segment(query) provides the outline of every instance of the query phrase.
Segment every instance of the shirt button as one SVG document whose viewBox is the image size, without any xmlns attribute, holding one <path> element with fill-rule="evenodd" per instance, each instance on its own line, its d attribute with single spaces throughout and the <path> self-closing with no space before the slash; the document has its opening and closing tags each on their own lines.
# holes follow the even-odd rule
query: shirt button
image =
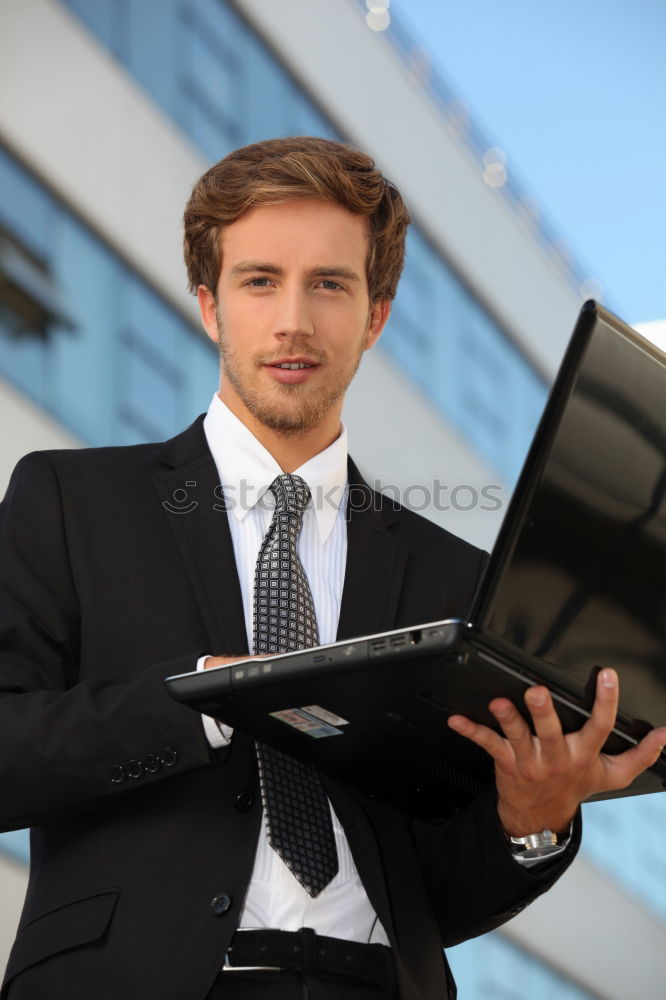
<svg viewBox="0 0 666 1000">
<path fill-rule="evenodd" d="M 126 778 L 126 773 L 124 767 L 121 765 L 115 765 L 110 768 L 109 774 L 110 778 L 113 783 L 119 783 L 123 782 Z"/>
<path fill-rule="evenodd" d="M 141 761 L 137 760 L 131 760 L 125 765 L 128 777 L 135 779 L 142 777 L 144 773 L 144 767 Z"/>
<path fill-rule="evenodd" d="M 162 765 L 162 761 L 155 755 L 151 754 L 144 757 L 143 764 L 145 771 L 151 774 L 158 772 Z"/>
<path fill-rule="evenodd" d="M 242 812 L 248 811 L 254 803 L 255 797 L 253 792 L 246 788 L 237 795 L 235 803 L 237 809 Z"/>
<path fill-rule="evenodd" d="M 220 916 L 226 913 L 230 908 L 232 904 L 232 897 L 224 892 L 214 897 L 211 902 L 211 911 L 216 916 Z"/>
<path fill-rule="evenodd" d="M 178 759 L 178 755 L 175 749 L 166 747 L 168 748 L 163 749 L 160 755 L 160 759 L 162 764 L 167 767 L 171 767 L 174 766 Z"/>
</svg>

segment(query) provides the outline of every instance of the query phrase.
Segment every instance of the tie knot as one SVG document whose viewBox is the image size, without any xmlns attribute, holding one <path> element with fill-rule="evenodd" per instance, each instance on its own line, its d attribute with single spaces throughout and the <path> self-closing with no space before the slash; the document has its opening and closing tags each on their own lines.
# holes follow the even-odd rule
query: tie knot
<svg viewBox="0 0 666 1000">
<path fill-rule="evenodd" d="M 301 517 L 310 498 L 310 490 L 306 483 L 300 476 L 291 474 L 284 474 L 277 477 L 270 486 L 271 491 L 276 498 L 276 513 L 289 513 Z"/>
</svg>

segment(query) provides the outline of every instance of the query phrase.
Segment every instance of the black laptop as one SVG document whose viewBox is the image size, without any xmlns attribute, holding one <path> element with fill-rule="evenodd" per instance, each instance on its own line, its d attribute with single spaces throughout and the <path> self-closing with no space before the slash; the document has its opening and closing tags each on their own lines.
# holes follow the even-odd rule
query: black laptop
<svg viewBox="0 0 666 1000">
<path fill-rule="evenodd" d="M 649 729 L 666 723 L 666 355 L 596 303 L 588 301 L 583 307 L 510 504 L 469 620 L 445 620 L 166 679 L 172 697 L 311 763 L 367 793 L 422 818 L 440 817 L 463 807 L 494 779 L 491 759 L 445 725 L 449 714 L 462 713 L 497 728 L 486 706 L 493 697 L 506 696 L 522 707 L 525 688 L 537 682 L 549 686 L 566 732 L 578 729 L 590 715 L 598 669 L 614 666 L 621 679 L 620 713 L 605 751 L 615 754 L 634 745 Z M 619 795 L 652 792 L 666 788 L 666 754 L 656 764 Z"/>
</svg>

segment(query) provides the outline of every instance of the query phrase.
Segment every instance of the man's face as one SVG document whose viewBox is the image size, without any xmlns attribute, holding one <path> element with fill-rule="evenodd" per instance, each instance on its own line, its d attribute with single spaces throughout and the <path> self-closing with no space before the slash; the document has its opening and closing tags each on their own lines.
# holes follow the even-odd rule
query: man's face
<svg viewBox="0 0 666 1000">
<path fill-rule="evenodd" d="M 249 427 L 257 423 L 283 434 L 307 432 L 323 425 L 336 435 L 344 396 L 363 354 L 378 338 L 390 312 L 387 301 L 370 308 L 365 267 L 368 246 L 367 221 L 330 202 L 307 199 L 254 208 L 224 230 L 222 238 L 222 265 L 217 288 L 217 308 L 208 289 L 200 286 L 199 297 L 204 325 L 210 337 L 218 342 L 222 367 L 221 398 Z"/>
</svg>

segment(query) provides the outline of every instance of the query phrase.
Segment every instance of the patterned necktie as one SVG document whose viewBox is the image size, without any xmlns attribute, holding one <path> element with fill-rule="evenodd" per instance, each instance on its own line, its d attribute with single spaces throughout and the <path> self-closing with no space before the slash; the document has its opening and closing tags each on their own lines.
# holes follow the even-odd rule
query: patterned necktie
<svg viewBox="0 0 666 1000">
<path fill-rule="evenodd" d="M 318 645 L 318 631 L 312 596 L 305 572 L 297 552 L 297 544 L 305 508 L 310 498 L 309 487 L 298 475 L 277 476 L 270 488 L 276 499 L 274 515 L 259 552 L 255 573 L 254 610 L 254 652 L 258 654 L 287 652 Z M 269 843 L 313 898 L 328 884 L 338 871 L 338 861 L 328 801 L 317 770 L 265 744 L 256 742 L 262 800 L 266 816 Z"/>
</svg>

